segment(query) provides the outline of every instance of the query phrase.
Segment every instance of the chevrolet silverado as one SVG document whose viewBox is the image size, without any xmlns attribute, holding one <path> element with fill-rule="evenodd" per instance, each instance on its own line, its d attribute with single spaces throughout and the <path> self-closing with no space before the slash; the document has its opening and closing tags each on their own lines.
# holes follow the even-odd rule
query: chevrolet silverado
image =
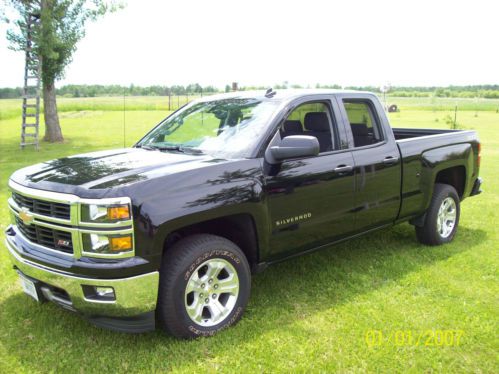
<svg viewBox="0 0 499 374">
<path fill-rule="evenodd" d="M 186 105 L 163 120 L 131 148 L 97 152 L 52 160 L 16 171 L 8 181 L 12 194 L 8 201 L 12 222 L 6 231 L 6 247 L 25 292 L 40 302 L 50 301 L 84 316 L 97 325 L 121 331 L 142 332 L 160 326 L 169 333 L 182 339 L 210 335 L 237 322 L 241 318 L 250 295 L 251 275 L 278 261 L 326 247 L 338 242 L 406 221 L 414 225 L 417 239 L 428 246 L 451 242 L 458 228 L 461 201 L 480 192 L 480 144 L 474 131 L 391 128 L 378 97 L 371 93 L 327 90 L 284 90 L 276 92 L 270 89 L 265 92 L 237 92 L 202 98 Z"/>
</svg>

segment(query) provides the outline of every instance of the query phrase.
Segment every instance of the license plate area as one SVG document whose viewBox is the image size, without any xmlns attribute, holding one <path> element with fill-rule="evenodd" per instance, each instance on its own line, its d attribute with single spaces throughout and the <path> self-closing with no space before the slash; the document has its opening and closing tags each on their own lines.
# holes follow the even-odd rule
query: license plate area
<svg viewBox="0 0 499 374">
<path fill-rule="evenodd" d="M 38 302 L 42 301 L 41 300 L 40 294 L 41 295 L 38 285 L 36 281 L 29 278 L 18 272 L 19 276 L 19 281 L 22 288 L 24 292 Z"/>
</svg>

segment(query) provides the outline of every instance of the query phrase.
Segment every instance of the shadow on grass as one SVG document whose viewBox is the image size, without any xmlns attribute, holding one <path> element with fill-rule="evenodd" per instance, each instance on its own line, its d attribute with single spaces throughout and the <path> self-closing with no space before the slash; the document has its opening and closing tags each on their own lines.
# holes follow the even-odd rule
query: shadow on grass
<svg viewBox="0 0 499 374">
<path fill-rule="evenodd" d="M 45 371 L 105 369 L 110 372 L 128 370 L 154 370 L 178 368 L 221 355 L 227 355 L 236 346 L 251 343 L 270 331 L 285 329 L 291 324 L 310 315 L 327 310 L 332 310 L 360 295 L 367 294 L 394 283 L 408 274 L 471 249 L 485 240 L 487 235 L 485 231 L 461 227 L 453 243 L 438 247 L 427 247 L 416 243 L 413 227 L 406 225 L 400 225 L 391 229 L 379 231 L 368 236 L 337 245 L 332 248 L 275 265 L 254 277 L 251 300 L 242 321 L 236 326 L 212 338 L 189 341 L 180 341 L 165 335 L 161 331 L 140 335 L 121 334 L 96 328 L 84 320 L 51 304 L 37 305 L 19 292 L 9 297 L 1 304 L 0 317 L 2 328 L 0 332 L 1 342 L 10 358 L 28 370 Z"/>
</svg>

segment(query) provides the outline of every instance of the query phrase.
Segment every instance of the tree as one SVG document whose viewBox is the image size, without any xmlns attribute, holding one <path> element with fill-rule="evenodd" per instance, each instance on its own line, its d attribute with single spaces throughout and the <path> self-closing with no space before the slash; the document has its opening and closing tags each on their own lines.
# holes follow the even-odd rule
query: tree
<svg viewBox="0 0 499 374">
<path fill-rule="evenodd" d="M 58 142 L 63 141 L 63 137 L 59 122 L 56 99 L 55 81 L 64 77 L 65 69 L 72 60 L 77 44 L 85 35 L 85 24 L 89 21 L 93 21 L 109 12 L 113 12 L 123 6 L 115 1 L 95 0 L 7 0 L 7 4 L 15 11 L 12 28 L 7 31 L 7 38 L 10 43 L 10 48 L 17 51 L 23 51 L 26 47 L 26 19 L 30 13 L 39 14 L 40 20 L 39 26 L 33 30 L 33 36 L 34 48 L 42 63 L 42 80 L 45 123 L 46 127 L 44 140 L 51 142 Z M 4 19 L 10 23 L 11 19 Z"/>
</svg>

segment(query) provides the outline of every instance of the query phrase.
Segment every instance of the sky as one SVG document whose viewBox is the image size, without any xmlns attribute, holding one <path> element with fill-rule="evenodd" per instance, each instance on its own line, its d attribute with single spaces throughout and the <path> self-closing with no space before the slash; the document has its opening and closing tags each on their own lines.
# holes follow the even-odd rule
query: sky
<svg viewBox="0 0 499 374">
<path fill-rule="evenodd" d="M 221 87 L 236 81 L 242 86 L 279 84 L 286 81 L 290 84 L 313 85 L 317 83 L 346 85 L 401 86 L 499 84 L 499 1 L 474 0 L 470 1 L 419 0 L 415 1 L 334 1 L 330 0 L 284 1 L 186 0 L 178 1 L 128 0 L 126 8 L 88 25 L 86 36 L 79 44 L 72 63 L 68 66 L 65 78 L 57 84 L 78 84 L 167 85 L 196 83 Z M 6 25 L 0 25 L 0 87 L 21 86 L 23 77 L 24 54 L 7 50 Z"/>
</svg>

